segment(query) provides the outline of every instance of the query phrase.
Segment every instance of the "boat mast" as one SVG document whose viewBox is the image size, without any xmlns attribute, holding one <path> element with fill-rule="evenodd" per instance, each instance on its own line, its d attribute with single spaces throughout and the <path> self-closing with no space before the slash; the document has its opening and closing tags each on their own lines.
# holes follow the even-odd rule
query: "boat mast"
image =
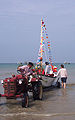
<svg viewBox="0 0 75 120">
<path fill-rule="evenodd" d="M 42 24 L 43 21 L 41 17 L 41 59 L 42 59 L 42 55 L 43 55 L 42 51 L 42 47 L 43 39 L 42 28 L 43 27 Z M 42 60 L 41 61 L 41 70 L 42 68 Z"/>
</svg>

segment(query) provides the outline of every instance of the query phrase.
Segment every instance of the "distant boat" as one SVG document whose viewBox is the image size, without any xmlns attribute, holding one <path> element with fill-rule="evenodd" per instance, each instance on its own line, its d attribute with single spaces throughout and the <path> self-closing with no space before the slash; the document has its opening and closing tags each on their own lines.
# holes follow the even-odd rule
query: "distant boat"
<svg viewBox="0 0 75 120">
<path fill-rule="evenodd" d="M 27 62 L 24 62 L 25 65 L 27 65 Z"/>
<path fill-rule="evenodd" d="M 64 64 L 70 64 L 70 62 L 66 62 L 65 60 Z"/>
<path fill-rule="evenodd" d="M 18 62 L 17 64 L 22 65 L 22 62 Z"/>
</svg>

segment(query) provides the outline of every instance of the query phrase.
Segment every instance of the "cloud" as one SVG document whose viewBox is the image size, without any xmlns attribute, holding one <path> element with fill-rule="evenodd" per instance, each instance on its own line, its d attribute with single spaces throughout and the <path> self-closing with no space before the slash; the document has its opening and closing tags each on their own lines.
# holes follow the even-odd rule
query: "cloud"
<svg viewBox="0 0 75 120">
<path fill-rule="evenodd" d="M 23 14 L 21 13 L 26 14 L 32 14 L 36 15 L 35 14 L 39 15 L 50 14 L 55 14 L 59 15 L 66 14 L 75 13 L 75 4 L 74 0 L 62 0 L 64 1 L 60 0 L 5 0 L 7 1 L 3 0 L 1 1 L 0 2 L 0 15 L 10 15 Z"/>
</svg>

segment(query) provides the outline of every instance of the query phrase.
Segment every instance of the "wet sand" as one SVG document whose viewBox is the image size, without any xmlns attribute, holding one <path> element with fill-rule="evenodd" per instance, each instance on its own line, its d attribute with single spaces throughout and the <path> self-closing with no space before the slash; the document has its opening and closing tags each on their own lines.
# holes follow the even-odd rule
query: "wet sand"
<svg viewBox="0 0 75 120">
<path fill-rule="evenodd" d="M 69 85 L 71 86 L 67 86 L 67 88 L 65 90 L 61 88 L 62 89 L 48 89 L 44 90 L 43 99 L 42 101 L 39 100 L 33 101 L 32 97 L 30 98 L 29 99 L 29 108 L 22 108 L 21 105 L 21 99 L 13 100 L 14 99 L 9 100 L 8 98 L 8 100 L 5 98 L 0 98 L 0 120 L 16 120 L 14 119 L 19 120 L 39 120 L 37 119 L 42 120 L 47 120 L 45 119 L 50 120 L 75 120 L 75 85 Z"/>
</svg>

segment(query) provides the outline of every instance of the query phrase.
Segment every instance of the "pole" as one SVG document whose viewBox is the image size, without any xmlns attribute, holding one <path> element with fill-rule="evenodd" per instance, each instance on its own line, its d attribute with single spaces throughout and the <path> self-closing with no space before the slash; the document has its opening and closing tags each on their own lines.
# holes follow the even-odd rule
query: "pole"
<svg viewBox="0 0 75 120">
<path fill-rule="evenodd" d="M 42 57 L 42 53 L 43 55 L 42 50 L 42 44 L 43 40 L 42 31 L 42 22 L 43 22 L 41 17 L 41 59 Z M 42 59 L 41 61 L 41 71 L 42 69 Z"/>
</svg>

